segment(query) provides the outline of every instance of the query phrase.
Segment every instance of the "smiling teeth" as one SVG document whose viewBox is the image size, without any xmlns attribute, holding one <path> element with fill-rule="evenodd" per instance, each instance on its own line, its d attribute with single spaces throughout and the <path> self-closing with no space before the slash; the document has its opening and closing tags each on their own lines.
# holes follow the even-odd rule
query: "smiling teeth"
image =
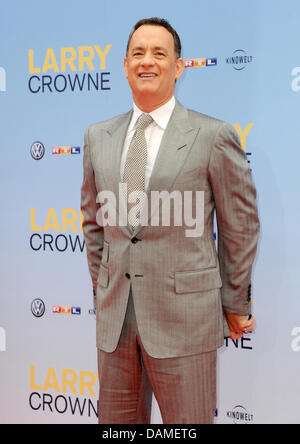
<svg viewBox="0 0 300 444">
<path fill-rule="evenodd" d="M 140 77 L 154 77 L 157 75 L 153 74 L 141 74 Z"/>
</svg>

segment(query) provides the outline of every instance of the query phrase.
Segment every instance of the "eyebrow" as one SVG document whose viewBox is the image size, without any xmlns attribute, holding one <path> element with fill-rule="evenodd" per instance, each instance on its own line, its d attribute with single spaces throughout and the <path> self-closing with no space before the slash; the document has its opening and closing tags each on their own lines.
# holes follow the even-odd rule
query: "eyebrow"
<svg viewBox="0 0 300 444">
<path fill-rule="evenodd" d="M 153 48 L 155 49 L 153 50 L 160 50 L 165 52 L 168 53 L 167 49 L 163 47 L 159 46 L 157 46 Z M 144 47 L 140 46 L 135 46 L 137 47 L 132 48 L 131 52 L 133 52 L 139 50 L 144 50 Z"/>
</svg>

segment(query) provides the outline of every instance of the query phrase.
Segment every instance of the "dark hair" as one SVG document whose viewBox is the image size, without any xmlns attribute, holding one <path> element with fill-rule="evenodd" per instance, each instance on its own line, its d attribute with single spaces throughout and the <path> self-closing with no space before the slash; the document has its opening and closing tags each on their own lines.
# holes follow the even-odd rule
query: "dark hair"
<svg viewBox="0 0 300 444">
<path fill-rule="evenodd" d="M 179 36 L 176 31 L 170 24 L 166 19 L 164 19 L 156 17 L 151 17 L 153 18 L 147 18 L 139 20 L 134 26 L 129 36 L 127 44 L 126 53 L 127 55 L 132 36 L 135 31 L 140 27 L 144 25 L 150 25 L 161 26 L 168 30 L 172 35 L 174 40 L 174 46 L 175 52 L 180 59 L 181 55 L 181 42 Z"/>
</svg>

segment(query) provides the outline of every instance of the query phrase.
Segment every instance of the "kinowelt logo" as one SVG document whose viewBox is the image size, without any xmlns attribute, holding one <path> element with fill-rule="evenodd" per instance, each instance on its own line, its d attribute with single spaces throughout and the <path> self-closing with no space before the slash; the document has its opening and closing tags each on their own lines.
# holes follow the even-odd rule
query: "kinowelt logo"
<svg viewBox="0 0 300 444">
<path fill-rule="evenodd" d="M 233 52 L 231 56 L 226 58 L 226 63 L 232 66 L 235 70 L 240 71 L 245 69 L 247 65 L 253 62 L 253 56 L 249 55 L 248 55 L 246 51 L 242 49 L 238 49 Z"/>
<path fill-rule="evenodd" d="M 293 78 L 292 82 L 291 87 L 294 92 L 299 92 L 300 90 L 300 67 L 294 67 L 291 74 Z"/>
<path fill-rule="evenodd" d="M 44 56 L 38 57 L 33 48 L 28 50 L 28 69 L 30 76 L 28 82 L 29 91 L 34 94 L 41 93 L 62 93 L 66 91 L 73 92 L 96 90 L 110 90 L 110 72 L 106 72 L 107 58 L 111 48 L 112 44 L 106 44 L 103 50 L 100 45 L 72 47 L 62 47 L 56 50 L 53 48 L 47 48 Z M 102 72 L 93 72 L 98 69 Z M 90 71 L 88 73 L 84 72 L 86 70 Z"/>
<path fill-rule="evenodd" d="M 6 72 L 4 68 L 2 67 L 0 67 L 0 92 L 5 92 L 6 90 Z"/>
<path fill-rule="evenodd" d="M 227 417 L 231 419 L 232 420 L 234 424 L 249 424 L 253 423 L 254 417 L 253 413 L 248 413 L 248 412 L 245 407 L 241 405 L 236 405 L 232 410 L 227 412 Z"/>
</svg>

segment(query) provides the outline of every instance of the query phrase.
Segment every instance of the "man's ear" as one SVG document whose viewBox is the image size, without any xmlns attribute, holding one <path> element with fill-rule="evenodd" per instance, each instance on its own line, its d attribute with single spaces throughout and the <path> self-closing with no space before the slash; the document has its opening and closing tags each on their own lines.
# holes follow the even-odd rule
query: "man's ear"
<svg viewBox="0 0 300 444">
<path fill-rule="evenodd" d="M 177 60 L 176 73 L 176 80 L 178 80 L 181 76 L 184 70 L 184 62 L 182 58 L 178 58 Z"/>
<path fill-rule="evenodd" d="M 128 78 L 128 74 L 127 63 L 127 59 L 125 56 L 124 60 L 123 65 L 125 73 L 126 78 Z"/>
</svg>

